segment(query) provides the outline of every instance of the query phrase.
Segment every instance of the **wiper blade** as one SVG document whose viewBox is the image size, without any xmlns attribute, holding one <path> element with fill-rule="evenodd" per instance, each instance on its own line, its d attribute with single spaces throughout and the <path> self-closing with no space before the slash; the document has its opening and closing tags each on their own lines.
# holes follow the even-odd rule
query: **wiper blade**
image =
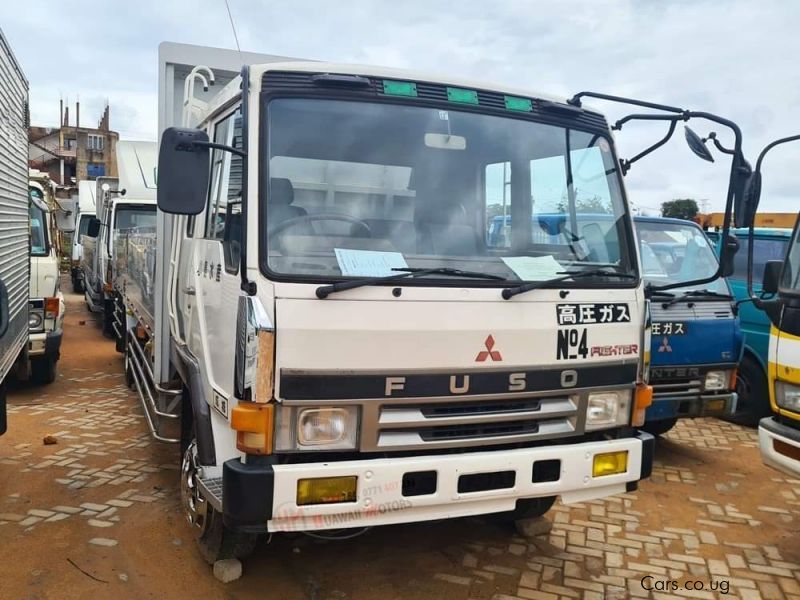
<svg viewBox="0 0 800 600">
<path fill-rule="evenodd" d="M 432 274 L 469 278 L 476 278 L 503 281 L 507 278 L 491 274 L 448 268 L 438 268 L 396 268 L 391 270 L 399 272 L 395 274 L 382 277 L 374 277 L 338 282 L 333 284 L 321 286 L 316 289 L 316 296 L 322 300 L 332 293 L 371 285 L 375 285 L 411 277 L 419 277 Z"/>
<path fill-rule="evenodd" d="M 613 277 L 629 279 L 636 279 L 636 276 L 628 273 L 620 273 L 603 269 L 593 269 L 595 270 L 577 271 L 565 271 L 563 276 L 541 281 L 530 282 L 517 286 L 503 289 L 502 293 L 502 297 L 507 300 L 516 295 L 532 290 L 545 287 L 551 284 L 573 279 L 592 277 Z"/>
<path fill-rule="evenodd" d="M 666 308 L 676 303 L 684 300 L 688 301 L 694 298 L 703 297 L 711 297 L 728 300 L 734 299 L 730 294 L 724 294 L 705 289 L 699 290 L 691 290 L 686 292 L 682 295 L 673 297 L 662 303 L 662 307 Z"/>
<path fill-rule="evenodd" d="M 505 281 L 505 277 L 497 275 L 473 271 L 468 271 L 452 268 L 443 268 L 429 269 L 405 267 L 407 268 L 394 268 L 391 270 L 411 274 L 438 274 L 470 278 L 476 278 Z"/>
</svg>

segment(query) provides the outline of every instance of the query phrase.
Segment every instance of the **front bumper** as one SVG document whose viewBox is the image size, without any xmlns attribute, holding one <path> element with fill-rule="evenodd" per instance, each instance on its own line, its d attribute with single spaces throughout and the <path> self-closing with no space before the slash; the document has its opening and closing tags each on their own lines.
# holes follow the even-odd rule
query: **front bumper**
<svg viewBox="0 0 800 600">
<path fill-rule="evenodd" d="M 279 531 L 306 531 L 383 525 L 468 516 L 513 510 L 519 498 L 558 496 L 567 504 L 600 498 L 634 489 L 638 481 L 649 476 L 652 466 L 654 441 L 651 435 L 640 431 L 636 437 L 579 444 L 441 455 L 318 463 L 274 465 L 247 465 L 234 458 L 223 465 L 222 498 L 224 522 L 230 527 Z M 356 502 L 297 506 L 296 493 L 299 478 L 358 476 Z M 513 482 L 510 487 L 459 493 L 459 481 L 462 475 L 501 473 Z M 627 470 L 623 473 L 598 477 L 591 474 L 595 454 L 628 450 Z M 424 495 L 404 495 L 404 479 L 415 473 L 435 473 L 433 491 Z M 556 473 L 537 481 L 535 464 L 545 461 L 561 461 Z"/>
<path fill-rule="evenodd" d="M 32 357 L 46 355 L 51 356 L 55 356 L 56 359 L 60 358 L 60 348 L 63 335 L 63 329 L 53 331 L 34 333 L 29 333 L 28 350 L 28 355 Z"/>
<path fill-rule="evenodd" d="M 735 413 L 738 397 L 735 392 L 700 394 L 690 397 L 684 396 L 673 398 L 667 396 L 654 398 L 653 402 L 646 412 L 646 421 L 654 421 L 673 418 L 690 418 L 711 416 L 718 417 L 728 417 Z M 654 392 L 658 393 L 658 385 L 654 384 Z"/>
<path fill-rule="evenodd" d="M 800 430 L 780 423 L 773 417 L 766 417 L 759 422 L 759 442 L 762 459 L 765 464 L 795 477 L 800 477 Z"/>
</svg>

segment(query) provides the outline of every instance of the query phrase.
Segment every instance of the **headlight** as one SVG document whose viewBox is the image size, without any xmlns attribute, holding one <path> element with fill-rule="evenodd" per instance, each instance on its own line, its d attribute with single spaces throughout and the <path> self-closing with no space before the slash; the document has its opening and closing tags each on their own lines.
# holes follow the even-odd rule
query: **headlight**
<svg viewBox="0 0 800 600">
<path fill-rule="evenodd" d="M 357 444 L 359 424 L 359 413 L 356 405 L 346 407 L 318 407 L 312 408 L 282 407 L 277 411 L 276 428 L 276 451 L 309 451 L 355 449 Z"/>
<path fill-rule="evenodd" d="M 29 319 L 28 326 L 29 324 L 29 329 L 34 330 L 39 330 L 42 326 L 43 319 L 41 313 L 37 312 L 29 312 Z"/>
<path fill-rule="evenodd" d="M 775 381 L 775 389 L 776 403 L 780 408 L 794 412 L 800 413 L 800 386 L 795 385 L 781 381 Z"/>
<path fill-rule="evenodd" d="M 730 378 L 730 373 L 727 371 L 709 371 L 706 375 L 704 385 L 704 391 L 718 391 L 727 389 Z"/>
<path fill-rule="evenodd" d="M 629 424 L 631 390 L 617 390 L 612 391 L 595 392 L 589 393 L 586 412 L 586 430 L 588 431 Z"/>
</svg>

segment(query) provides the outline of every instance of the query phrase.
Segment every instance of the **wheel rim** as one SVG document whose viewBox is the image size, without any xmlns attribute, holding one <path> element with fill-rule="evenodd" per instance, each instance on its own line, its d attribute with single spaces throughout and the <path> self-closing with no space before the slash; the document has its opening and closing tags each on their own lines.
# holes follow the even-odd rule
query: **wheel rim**
<svg viewBox="0 0 800 600">
<path fill-rule="evenodd" d="M 197 462 L 196 444 L 193 440 L 184 453 L 181 471 L 181 494 L 187 519 L 197 537 L 201 537 L 206 532 L 208 521 L 208 506 L 207 502 L 200 493 L 197 481 L 199 469 Z"/>
</svg>

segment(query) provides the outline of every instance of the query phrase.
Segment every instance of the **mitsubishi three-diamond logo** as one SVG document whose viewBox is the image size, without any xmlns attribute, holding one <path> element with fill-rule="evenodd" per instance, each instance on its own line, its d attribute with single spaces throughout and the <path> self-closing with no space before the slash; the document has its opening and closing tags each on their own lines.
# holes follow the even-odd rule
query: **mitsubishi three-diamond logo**
<svg viewBox="0 0 800 600">
<path fill-rule="evenodd" d="M 493 361 L 502 361 L 502 357 L 500 352 L 494 349 L 495 341 L 492 335 L 489 335 L 484 342 L 485 350 L 481 350 L 476 357 L 475 362 L 485 362 L 489 357 Z"/>
</svg>

